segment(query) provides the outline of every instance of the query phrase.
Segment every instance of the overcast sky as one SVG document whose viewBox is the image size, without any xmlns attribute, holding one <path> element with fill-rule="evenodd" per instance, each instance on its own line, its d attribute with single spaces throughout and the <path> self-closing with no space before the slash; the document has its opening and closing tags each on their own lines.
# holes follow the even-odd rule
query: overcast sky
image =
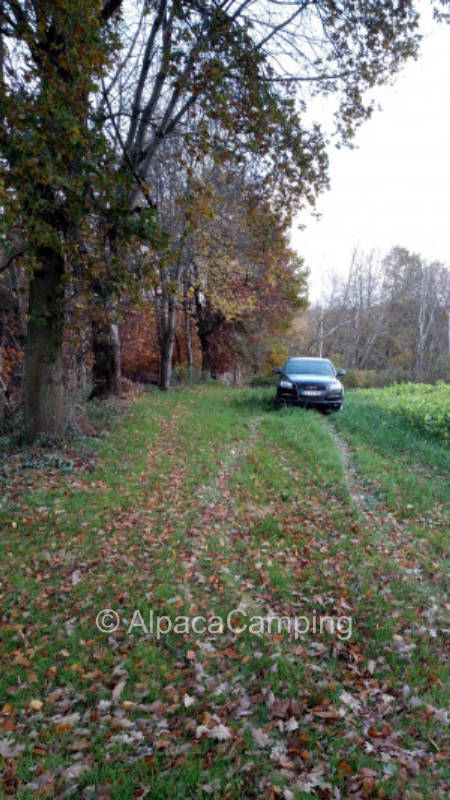
<svg viewBox="0 0 450 800">
<path fill-rule="evenodd" d="M 357 133 L 355 150 L 329 148 L 331 189 L 319 198 L 316 210 L 322 215 L 318 222 L 307 212 L 299 217 L 293 231 L 292 243 L 311 269 L 310 300 L 318 301 L 330 270 L 346 272 L 355 245 L 366 252 L 374 248 L 383 255 L 393 246 L 400 245 L 429 259 L 450 262 L 450 25 L 433 23 L 429 13 L 422 20 L 423 38 L 419 60 L 406 64 L 393 85 L 378 90 L 376 97 L 382 107 Z M 308 224 L 304 231 L 298 231 L 298 222 Z"/>
</svg>

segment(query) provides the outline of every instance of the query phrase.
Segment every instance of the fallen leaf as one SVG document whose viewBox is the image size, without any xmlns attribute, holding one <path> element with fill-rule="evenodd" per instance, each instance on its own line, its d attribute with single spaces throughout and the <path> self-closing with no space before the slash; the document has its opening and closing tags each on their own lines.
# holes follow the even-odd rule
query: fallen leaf
<svg viewBox="0 0 450 800">
<path fill-rule="evenodd" d="M 117 703 L 120 699 L 122 693 L 125 687 L 126 683 L 126 679 L 121 679 L 117 684 L 114 689 L 112 693 L 112 697 L 111 698 L 113 703 Z"/>
<path fill-rule="evenodd" d="M 252 735 L 256 745 L 261 748 L 269 747 L 272 745 L 272 741 L 268 735 L 261 729 L 252 727 L 251 729 Z"/>
</svg>

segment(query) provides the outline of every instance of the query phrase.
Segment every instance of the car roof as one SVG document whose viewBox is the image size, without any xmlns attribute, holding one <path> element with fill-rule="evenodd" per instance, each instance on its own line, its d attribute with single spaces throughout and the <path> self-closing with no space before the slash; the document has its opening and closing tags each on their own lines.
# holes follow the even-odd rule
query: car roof
<svg viewBox="0 0 450 800">
<path fill-rule="evenodd" d="M 292 356 L 287 359 L 287 361 L 296 360 L 302 360 L 309 361 L 307 360 L 314 361 L 323 361 L 330 362 L 330 359 L 326 358 L 318 357 L 312 357 L 296 356 Z"/>
</svg>

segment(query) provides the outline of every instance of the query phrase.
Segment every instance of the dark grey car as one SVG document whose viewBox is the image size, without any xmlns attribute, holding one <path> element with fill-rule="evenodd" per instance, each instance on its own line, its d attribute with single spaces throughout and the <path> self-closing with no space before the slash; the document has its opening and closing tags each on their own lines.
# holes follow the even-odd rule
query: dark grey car
<svg viewBox="0 0 450 800">
<path fill-rule="evenodd" d="M 292 357 L 287 360 L 282 369 L 276 367 L 275 372 L 280 376 L 277 388 L 275 403 L 278 408 L 290 405 L 297 405 L 305 407 L 316 407 L 326 412 L 337 411 L 342 408 L 344 396 L 344 389 L 341 383 L 337 378 L 345 374 L 344 370 L 336 371 L 334 366 L 329 359 L 304 357 Z"/>
</svg>

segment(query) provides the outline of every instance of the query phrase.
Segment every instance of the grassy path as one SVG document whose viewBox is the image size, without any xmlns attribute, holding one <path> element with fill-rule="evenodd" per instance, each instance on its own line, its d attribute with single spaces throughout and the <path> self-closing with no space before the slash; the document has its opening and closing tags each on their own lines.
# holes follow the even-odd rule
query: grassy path
<svg viewBox="0 0 450 800">
<path fill-rule="evenodd" d="M 445 773 L 446 743 L 443 555 L 445 530 L 444 451 L 420 441 L 414 448 L 399 438 L 395 457 L 381 437 L 375 445 L 362 421 L 366 409 L 358 400 L 336 420 L 347 457 L 343 462 L 329 419 L 296 409 L 274 413 L 268 392 L 213 387 L 138 398 L 127 414 L 99 444 L 95 470 L 61 473 L 45 465 L 4 482 L 0 516 L 4 553 L 1 581 L 0 753 L 4 796 L 100 798 L 337 798 L 366 797 L 407 798 L 448 797 Z M 104 608 L 117 613 L 118 630 L 100 632 L 95 619 Z M 424 487 L 408 480 L 412 471 Z"/>
</svg>

